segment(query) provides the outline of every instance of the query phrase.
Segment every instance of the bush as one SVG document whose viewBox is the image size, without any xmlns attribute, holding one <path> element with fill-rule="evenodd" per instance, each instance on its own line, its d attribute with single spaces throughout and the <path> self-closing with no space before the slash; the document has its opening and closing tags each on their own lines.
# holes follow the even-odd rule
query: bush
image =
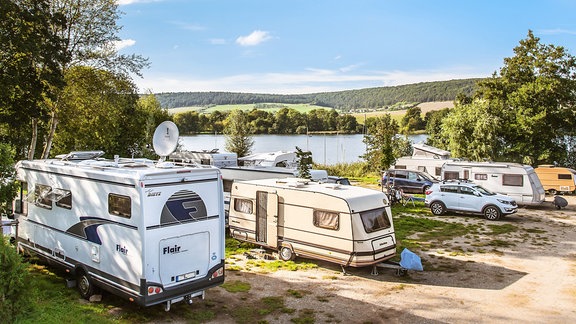
<svg viewBox="0 0 576 324">
<path fill-rule="evenodd" d="M 28 265 L 23 261 L 21 255 L 19 255 L 14 247 L 9 242 L 9 238 L 5 236 L 0 236 L 0 317 L 4 323 L 13 323 L 19 315 L 24 314 L 28 311 L 32 302 L 32 298 L 29 273 L 27 269 Z"/>
</svg>

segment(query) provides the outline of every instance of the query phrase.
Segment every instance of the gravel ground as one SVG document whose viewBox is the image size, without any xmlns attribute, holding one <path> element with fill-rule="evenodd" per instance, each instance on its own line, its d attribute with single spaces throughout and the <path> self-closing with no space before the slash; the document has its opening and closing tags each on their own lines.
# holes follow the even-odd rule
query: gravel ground
<svg viewBox="0 0 576 324">
<path fill-rule="evenodd" d="M 343 275 L 339 266 L 327 263 L 319 263 L 319 267 L 311 270 L 263 272 L 257 269 L 228 271 L 226 280 L 246 282 L 252 286 L 249 292 L 231 293 L 220 287 L 207 290 L 207 302 L 220 310 L 213 323 L 236 323 L 238 318 L 233 312 L 243 307 L 258 306 L 265 297 L 281 297 L 289 312 L 275 311 L 262 319 L 270 323 L 343 323 L 576 323 L 576 197 L 570 196 L 568 208 L 557 210 L 550 204 L 536 208 L 521 208 L 516 214 L 494 223 L 475 216 L 452 215 L 439 217 L 443 221 L 464 222 L 468 224 L 512 224 L 520 230 L 497 236 L 498 241 L 508 243 L 497 246 L 482 246 L 482 242 L 495 237 L 459 238 L 423 251 L 414 251 L 422 258 L 425 268 L 423 272 L 408 271 L 407 276 L 397 276 L 394 269 L 378 268 L 378 275 L 372 274 L 371 268 L 350 268 L 347 275 Z M 234 262 L 236 266 L 247 261 L 239 259 Z"/>
</svg>

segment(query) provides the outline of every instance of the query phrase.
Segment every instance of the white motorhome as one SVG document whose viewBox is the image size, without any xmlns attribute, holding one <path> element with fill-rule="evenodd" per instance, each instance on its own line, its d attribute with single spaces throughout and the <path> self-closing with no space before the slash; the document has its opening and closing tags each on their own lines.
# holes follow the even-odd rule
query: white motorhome
<svg viewBox="0 0 576 324">
<path fill-rule="evenodd" d="M 395 256 L 396 244 L 390 207 L 386 195 L 380 191 L 354 186 L 346 186 L 335 184 L 322 184 L 293 178 L 291 179 L 271 179 L 247 181 L 235 181 L 232 186 L 229 217 L 229 227 L 231 236 L 240 240 L 257 244 L 266 248 L 279 251 L 279 257 L 284 260 L 291 260 L 296 256 L 301 256 L 334 262 L 344 267 L 348 266 L 359 267 L 377 264 Z"/>
<path fill-rule="evenodd" d="M 443 150 L 421 143 L 413 143 L 413 152 L 412 156 L 406 156 L 396 159 L 393 168 L 398 169 L 416 170 L 417 171 L 425 172 L 437 178 L 441 177 L 442 166 L 447 162 L 455 161 L 451 157 L 451 152 Z"/>
<path fill-rule="evenodd" d="M 248 156 L 242 157 L 238 159 L 244 166 L 256 166 L 279 167 L 288 167 L 295 168 L 297 165 L 297 157 L 296 152 L 290 151 L 273 151 L 275 152 L 256 153 Z"/>
<path fill-rule="evenodd" d="M 64 268 L 76 277 L 76 284 L 82 296 L 88 298 L 101 288 L 144 306 L 165 303 L 165 309 L 169 310 L 172 303 L 184 300 L 190 304 L 195 297 L 204 298 L 205 290 L 224 282 L 224 251 L 225 225 L 222 183 L 219 169 L 208 166 L 183 166 L 170 162 L 154 161 L 146 159 L 125 159 L 116 157 L 112 160 L 100 158 L 102 151 L 74 152 L 56 159 L 19 161 L 16 165 L 17 178 L 22 185 L 15 204 L 13 217 L 18 221 L 17 244 L 19 250 L 36 255 Z"/>
<path fill-rule="evenodd" d="M 537 175 L 531 166 L 514 163 L 494 162 L 480 162 L 458 161 L 453 161 L 444 163 L 442 170 L 442 180 L 464 179 L 472 181 L 491 191 L 507 195 L 514 198 L 519 205 L 538 205 L 545 201 L 545 192 L 541 183 Z"/>
</svg>

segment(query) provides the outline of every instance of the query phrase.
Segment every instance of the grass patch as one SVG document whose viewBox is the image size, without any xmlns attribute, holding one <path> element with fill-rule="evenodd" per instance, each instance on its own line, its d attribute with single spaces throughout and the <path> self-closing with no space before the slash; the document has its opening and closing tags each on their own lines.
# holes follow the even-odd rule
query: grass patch
<svg viewBox="0 0 576 324">
<path fill-rule="evenodd" d="M 237 280 L 232 280 L 234 281 L 227 281 L 223 283 L 220 287 L 221 287 L 227 291 L 233 293 L 243 292 L 247 292 L 251 290 L 251 285 L 248 283 Z"/>
</svg>

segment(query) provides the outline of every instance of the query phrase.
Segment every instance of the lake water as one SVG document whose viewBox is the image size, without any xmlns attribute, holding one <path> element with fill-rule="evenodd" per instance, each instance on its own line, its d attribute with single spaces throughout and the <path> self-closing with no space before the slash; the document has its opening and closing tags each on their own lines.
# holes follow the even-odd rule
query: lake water
<svg viewBox="0 0 576 324">
<path fill-rule="evenodd" d="M 295 151 L 296 146 L 303 150 L 312 152 L 313 162 L 330 165 L 340 163 L 346 163 L 357 162 L 363 160 L 360 156 L 364 154 L 366 150 L 366 146 L 362 141 L 364 135 L 360 134 L 346 135 L 253 135 L 254 143 L 251 153 L 257 153 L 278 151 L 282 150 L 287 151 Z M 217 148 L 221 152 L 226 152 L 225 147 L 226 135 L 204 135 L 184 136 L 181 137 L 180 142 L 183 150 L 199 151 Z M 424 142 L 428 136 L 424 134 L 422 135 L 413 135 L 409 136 L 410 140 L 414 143 Z"/>
</svg>

